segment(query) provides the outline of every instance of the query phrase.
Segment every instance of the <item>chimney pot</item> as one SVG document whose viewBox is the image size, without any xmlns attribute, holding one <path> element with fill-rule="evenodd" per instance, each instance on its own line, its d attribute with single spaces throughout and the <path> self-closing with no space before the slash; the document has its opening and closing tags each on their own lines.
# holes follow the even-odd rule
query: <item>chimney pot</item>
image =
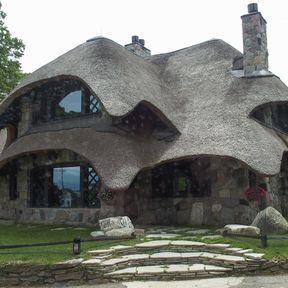
<svg viewBox="0 0 288 288">
<path fill-rule="evenodd" d="M 145 40 L 143 39 L 139 39 L 139 43 L 143 46 L 145 46 Z"/>
<path fill-rule="evenodd" d="M 248 13 L 253 13 L 258 12 L 258 4 L 256 3 L 252 3 L 248 5 Z"/>
<path fill-rule="evenodd" d="M 138 43 L 139 41 L 139 37 L 137 36 L 132 36 L 132 43 Z"/>
</svg>

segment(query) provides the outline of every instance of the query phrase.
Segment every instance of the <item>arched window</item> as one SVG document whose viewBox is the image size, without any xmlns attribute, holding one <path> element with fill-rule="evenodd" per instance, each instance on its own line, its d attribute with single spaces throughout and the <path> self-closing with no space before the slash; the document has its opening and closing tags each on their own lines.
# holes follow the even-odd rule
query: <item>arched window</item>
<svg viewBox="0 0 288 288">
<path fill-rule="evenodd" d="M 100 183 L 100 179 L 99 177 L 93 168 L 86 164 L 59 164 L 55 165 L 37 167 L 31 170 L 30 184 L 31 196 L 31 207 L 44 207 L 67 208 L 92 207 L 97 208 L 101 206 L 99 197 Z"/>
<path fill-rule="evenodd" d="M 66 79 L 62 80 L 54 80 L 44 84 L 41 86 L 36 88 L 30 93 L 33 103 L 33 123 L 46 122 L 50 120 L 54 120 L 74 117 L 92 113 L 101 116 L 101 104 L 95 95 L 84 85 L 80 81 L 73 79 Z"/>
<path fill-rule="evenodd" d="M 272 102 L 270 103 L 264 104 L 260 106 L 255 108 L 251 113 L 250 116 L 263 124 L 268 127 L 276 129 L 282 132 L 287 134 L 288 132 L 288 102 Z"/>
</svg>

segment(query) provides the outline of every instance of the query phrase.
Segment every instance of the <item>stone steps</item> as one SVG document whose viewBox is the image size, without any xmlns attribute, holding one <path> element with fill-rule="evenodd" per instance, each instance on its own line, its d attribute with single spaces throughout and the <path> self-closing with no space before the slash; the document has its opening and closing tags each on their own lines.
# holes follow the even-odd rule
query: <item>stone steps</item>
<svg viewBox="0 0 288 288">
<path fill-rule="evenodd" d="M 177 240 L 177 241 L 160 240 L 158 241 L 151 241 L 145 242 L 131 246 L 114 246 L 109 249 L 103 250 L 96 250 L 90 251 L 92 258 L 81 263 L 92 272 L 96 270 L 102 274 L 104 278 L 127 280 L 134 278 L 143 279 L 154 279 L 158 280 L 171 279 L 182 279 L 204 277 L 211 277 L 219 275 L 229 275 L 243 273 L 243 271 L 248 272 L 256 271 L 266 261 L 262 259 L 263 254 L 252 253 L 251 249 L 232 248 L 227 244 L 206 244 L 201 242 Z"/>
</svg>

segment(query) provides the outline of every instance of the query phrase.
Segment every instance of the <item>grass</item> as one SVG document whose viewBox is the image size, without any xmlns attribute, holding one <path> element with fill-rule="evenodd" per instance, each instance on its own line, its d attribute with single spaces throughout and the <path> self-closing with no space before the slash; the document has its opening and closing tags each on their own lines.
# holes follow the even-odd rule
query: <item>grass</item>
<svg viewBox="0 0 288 288">
<path fill-rule="evenodd" d="M 81 242 L 81 254 L 76 257 L 72 252 L 72 243 L 63 245 L 25 248 L 5 249 L 0 249 L 0 264 L 28 262 L 30 263 L 49 264 L 60 262 L 71 259 L 77 258 L 88 258 L 88 251 L 96 249 L 105 249 L 115 245 L 133 245 L 147 239 L 143 237 L 141 239 L 123 240 L 113 240 L 86 242 Z M 84 227 L 80 230 L 64 225 L 25 225 L 18 224 L 14 225 L 0 225 L 0 245 L 9 245 L 64 241 L 68 240 L 72 241 L 75 237 L 81 237 L 81 239 L 88 239 L 91 232 L 96 229 L 89 227 Z M 189 236 L 184 232 L 180 232 L 178 237 L 175 240 L 183 239 L 188 240 L 199 241 L 209 243 L 224 243 L 231 244 L 232 247 L 236 247 L 248 249 L 253 249 L 254 252 L 261 253 L 265 253 L 265 259 L 288 259 L 288 240 L 269 240 L 267 249 L 260 248 L 260 240 L 247 238 L 236 237 L 222 237 L 214 239 L 202 239 L 203 235 Z M 169 234 L 169 229 L 185 228 L 190 231 L 192 227 L 166 227 Z M 215 234 L 215 227 L 209 227 L 211 234 Z M 58 230 L 59 227 L 66 228 L 62 230 Z M 148 239 L 152 241 L 157 239 Z M 147 226 L 144 231 L 148 230 Z M 149 227 L 154 229 L 157 227 Z"/>
<path fill-rule="evenodd" d="M 7 263 L 23 262 L 47 264 L 51 264 L 75 258 L 88 258 L 88 250 L 99 249 L 104 249 L 114 245 L 131 245 L 140 240 L 114 240 L 104 241 L 82 242 L 81 245 L 81 253 L 79 256 L 75 257 L 72 252 L 72 243 L 68 244 L 51 246 L 34 247 L 24 248 L 4 249 L 0 249 L 0 264 Z M 88 239 L 91 232 L 96 230 L 90 227 L 84 227 L 84 230 L 76 230 L 71 227 L 63 225 L 24 225 L 18 224 L 16 225 L 0 225 L 0 245 L 9 245 L 39 243 L 54 242 L 70 240 L 72 241 L 75 237 L 81 237 L 81 239 Z M 52 230 L 59 227 L 66 229 L 63 230 Z"/>
</svg>

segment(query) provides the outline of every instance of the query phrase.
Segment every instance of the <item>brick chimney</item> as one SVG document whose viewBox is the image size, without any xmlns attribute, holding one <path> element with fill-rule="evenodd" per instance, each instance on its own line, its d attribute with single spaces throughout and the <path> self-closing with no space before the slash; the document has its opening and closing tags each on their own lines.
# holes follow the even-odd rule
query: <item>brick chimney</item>
<svg viewBox="0 0 288 288">
<path fill-rule="evenodd" d="M 143 39 L 139 39 L 139 37 L 137 36 L 132 36 L 132 43 L 125 45 L 126 48 L 130 51 L 134 53 L 139 56 L 144 57 L 150 56 L 151 55 L 151 51 L 145 47 L 145 40 Z"/>
<path fill-rule="evenodd" d="M 271 75 L 271 74 L 268 70 L 268 55 L 267 44 L 266 25 L 266 21 L 258 10 L 258 6 L 256 3 L 248 4 L 248 14 L 242 16 L 243 40 L 243 61 L 244 77 L 249 77 Z"/>
</svg>

